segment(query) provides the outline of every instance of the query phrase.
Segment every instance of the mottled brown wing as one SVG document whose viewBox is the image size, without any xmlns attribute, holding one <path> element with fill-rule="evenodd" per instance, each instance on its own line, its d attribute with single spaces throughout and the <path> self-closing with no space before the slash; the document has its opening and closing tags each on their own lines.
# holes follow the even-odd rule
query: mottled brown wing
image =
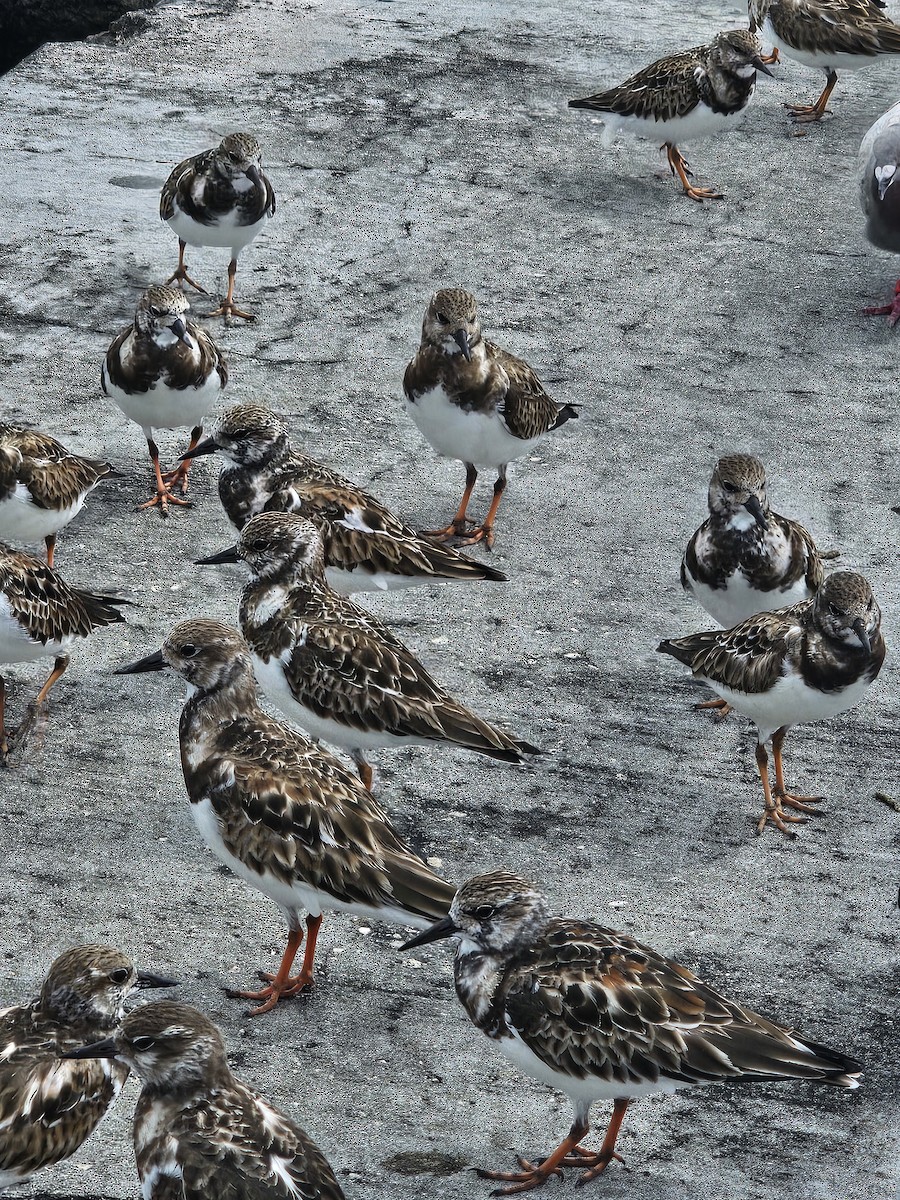
<svg viewBox="0 0 900 1200">
<path fill-rule="evenodd" d="M 530 1049 L 551 1067 L 575 1078 L 597 1077 L 613 1084 L 656 1083 L 661 1077 L 691 1083 L 738 1077 L 777 1078 L 838 1076 L 859 1066 L 847 1058 L 794 1039 L 787 1030 L 722 996 L 684 967 L 623 934 L 589 922 L 555 918 L 539 943 L 512 969 L 501 986 L 505 995 L 506 1019 Z"/>
<path fill-rule="evenodd" d="M 506 394 L 498 404 L 497 409 L 511 433 L 522 440 L 530 440 L 543 434 L 555 426 L 561 409 L 547 393 L 534 370 L 527 363 L 492 343 L 486 342 L 486 349 L 490 358 L 504 370 L 508 379 Z"/>
<path fill-rule="evenodd" d="M 875 56 L 879 53 L 900 53 L 900 29 L 871 0 L 776 0 L 767 13 L 777 36 L 795 49 L 815 53 L 843 53 Z"/>
<path fill-rule="evenodd" d="M 176 1156 L 183 1170 L 183 1200 L 344 1200 L 343 1193 L 324 1155 L 300 1128 L 242 1086 L 229 1095 L 225 1104 L 220 1093 L 215 1107 L 202 1102 L 179 1116 L 170 1131 L 177 1147 Z"/>
<path fill-rule="evenodd" d="M 160 199 L 160 218 L 165 221 L 169 220 L 175 213 L 174 203 L 176 195 L 189 196 L 192 178 L 197 174 L 203 174 L 214 157 L 215 150 L 209 150 L 180 162 L 171 172 L 162 189 Z"/>
<path fill-rule="evenodd" d="M 687 115 L 696 107 L 701 97 L 697 76 L 697 56 L 705 48 L 697 48 L 662 58 L 631 76 L 621 84 L 598 94 L 570 102 L 570 107 L 582 108 L 651 120 L 669 120 Z"/>
<path fill-rule="evenodd" d="M 13 446 L 21 452 L 24 457 L 44 458 L 53 461 L 60 461 L 70 456 L 70 452 L 56 439 L 37 430 L 23 429 L 0 422 L 0 442 Z"/>
<path fill-rule="evenodd" d="M 0 590 L 7 602 L 12 615 L 33 639 L 44 644 L 71 636 L 85 637 L 95 628 L 123 621 L 115 606 L 127 602 L 116 598 L 99 596 L 69 586 L 58 574 L 39 559 L 0 544 Z"/>
<path fill-rule="evenodd" d="M 781 517 L 776 517 L 790 540 L 792 561 L 796 561 L 805 578 L 806 583 L 811 592 L 817 592 L 824 579 L 824 566 L 817 547 L 812 537 L 806 529 L 797 522 Z"/>
<path fill-rule="evenodd" d="M 31 458 L 24 458 L 20 474 L 22 480 L 37 505 L 46 509 L 62 510 L 76 503 L 81 495 L 88 491 L 103 477 L 111 472 L 110 464 L 97 460 L 70 455 L 57 461 L 45 462 Z"/>
<path fill-rule="evenodd" d="M 803 636 L 803 627 L 811 611 L 812 599 L 773 612 L 756 614 L 729 630 L 704 631 L 682 638 L 665 640 L 658 648 L 661 652 L 670 654 L 690 667 L 694 675 L 745 693 L 767 692 L 782 674 L 786 654 L 795 640 Z"/>
</svg>

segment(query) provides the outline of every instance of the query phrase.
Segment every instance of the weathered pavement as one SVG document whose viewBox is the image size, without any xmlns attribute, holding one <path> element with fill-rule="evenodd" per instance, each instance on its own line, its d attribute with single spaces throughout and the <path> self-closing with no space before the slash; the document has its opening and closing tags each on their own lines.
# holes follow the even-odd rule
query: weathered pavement
<svg viewBox="0 0 900 1200">
<path fill-rule="evenodd" d="M 134 511 L 151 480 L 143 437 L 98 391 L 99 360 L 144 286 L 174 269 L 176 240 L 157 218 L 158 189 L 173 163 L 240 127 L 257 133 L 279 198 L 277 217 L 240 262 L 238 296 L 260 320 L 221 331 L 232 370 L 227 402 L 255 397 L 289 411 L 297 440 L 425 526 L 449 515 L 460 494 L 462 467 L 438 462 L 403 413 L 398 388 L 431 290 L 450 282 L 476 291 L 490 336 L 530 359 L 558 397 L 585 407 L 531 462 L 513 466 L 495 551 L 508 585 L 430 589 L 370 601 L 464 698 L 547 749 L 539 764 L 518 770 L 449 752 L 383 754 L 382 798 L 414 845 L 457 879 L 502 862 L 540 879 L 560 910 L 597 916 L 680 958 L 738 999 L 866 1061 L 865 1085 L 852 1094 L 797 1084 L 701 1092 L 636 1104 L 619 1145 L 628 1163 L 591 1185 L 593 1195 L 645 1200 L 762 1200 L 784 1190 L 811 1200 L 892 1200 L 897 1178 L 896 881 L 898 818 L 873 792 L 897 795 L 894 662 L 859 711 L 788 738 L 789 778 L 828 797 L 827 812 L 791 842 L 752 833 L 760 801 L 748 724 L 735 718 L 718 727 L 689 709 L 696 691 L 654 645 L 707 620 L 677 586 L 678 555 L 704 513 L 707 472 L 720 451 L 751 448 L 768 464 L 774 501 L 870 578 L 883 605 L 889 647 L 897 644 L 896 336 L 859 310 L 890 295 L 897 265 L 865 244 L 855 195 L 854 156 L 863 131 L 896 97 L 900 63 L 841 77 L 828 122 L 793 138 L 781 102 L 816 96 L 821 79 L 789 63 L 761 83 L 742 132 L 688 148 L 699 182 L 720 184 L 727 200 L 698 207 L 682 197 L 653 145 L 601 150 L 599 127 L 564 105 L 661 55 L 747 21 L 739 5 L 659 3 L 635 25 L 611 2 L 545 4 L 531 14 L 474 0 L 455 5 L 206 1 L 164 5 L 133 41 L 46 48 L 3 80 L 5 219 L 0 305 L 5 419 L 36 423 L 84 451 L 107 454 L 124 475 L 99 490 L 58 545 L 61 572 L 82 585 L 120 587 L 138 602 L 126 627 L 99 633 L 57 687 L 43 749 L 3 777 L 2 942 L 9 969 L 0 1000 L 29 995 L 54 954 L 77 939 L 107 940 L 184 979 L 183 995 L 223 1024 L 237 1070 L 300 1120 L 328 1153 L 352 1198 L 482 1197 L 489 1189 L 467 1166 L 510 1167 L 513 1153 L 545 1154 L 569 1126 L 568 1103 L 512 1069 L 468 1023 L 454 998 L 446 949 L 396 955 L 390 929 L 326 917 L 317 995 L 252 1022 L 219 990 L 277 962 L 284 930 L 274 906 L 223 872 L 200 844 L 185 803 L 176 750 L 181 688 L 170 676 L 113 679 L 111 668 L 156 648 L 173 622 L 197 613 L 234 620 L 242 572 L 190 565 L 232 538 L 215 496 L 215 463 L 194 468 L 196 510 L 163 521 Z M 137 1193 L 128 1133 L 134 1089 L 80 1154 L 22 1194 L 129 1197 Z M 226 261 L 216 251 L 190 253 L 193 274 L 222 291 Z M 32 667 L 9 669 L 13 720 L 42 677 Z M 573 1173 L 546 1194 L 573 1193 Z M 160 435 L 169 463 L 180 440 Z"/>
</svg>

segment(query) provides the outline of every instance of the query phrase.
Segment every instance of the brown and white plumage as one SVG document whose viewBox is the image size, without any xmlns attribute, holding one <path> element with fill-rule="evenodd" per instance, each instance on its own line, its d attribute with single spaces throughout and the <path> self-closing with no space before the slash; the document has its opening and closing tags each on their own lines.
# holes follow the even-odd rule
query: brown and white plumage
<svg viewBox="0 0 900 1200">
<path fill-rule="evenodd" d="M 238 529 L 259 512 L 292 512 L 314 521 L 324 542 L 326 576 L 330 585 L 345 595 L 363 591 L 395 590 L 428 582 L 506 580 L 505 574 L 417 533 L 368 492 L 291 445 L 283 419 L 259 404 L 244 404 L 226 411 L 210 436 L 191 451 L 191 457 L 218 451 L 226 461 L 219 478 L 219 494 L 227 515 Z"/>
<path fill-rule="evenodd" d="M 168 504 L 187 505 L 173 494 L 179 484 L 183 496 L 187 492 L 190 461 L 182 461 L 176 470 L 161 472 L 158 448 L 153 437 L 153 429 L 191 427 L 191 448 L 199 442 L 205 417 L 227 383 L 228 375 L 225 358 L 208 332 L 187 318 L 188 302 L 178 289 L 154 284 L 139 299 L 133 323 L 121 331 L 109 346 L 101 372 L 102 389 L 129 419 L 140 425 L 146 438 L 156 480 L 156 494 L 142 508 L 158 506 L 161 516 L 168 516 Z"/>
<path fill-rule="evenodd" d="M 444 689 L 410 650 L 376 617 L 329 587 L 325 579 L 322 541 L 313 522 L 292 514 L 265 513 L 252 518 L 243 529 L 235 551 L 250 567 L 253 574 L 240 600 L 240 627 L 249 648 L 255 673 L 269 697 L 312 736 L 351 752 L 368 787 L 373 776 L 364 752 L 381 747 L 444 743 L 515 763 L 538 749 L 484 721 Z"/>
<path fill-rule="evenodd" d="M 122 1063 L 64 1061 L 59 1055 L 106 1034 L 119 1022 L 127 997 L 134 988 L 171 987 L 174 981 L 136 970 L 130 959 L 113 947 L 86 945 L 67 950 L 54 961 L 37 997 L 30 1002 L 0 1011 L 0 1190 L 25 1181 L 39 1171 L 71 1156 L 86 1140 L 114 1102 L 129 1072 Z"/>
<path fill-rule="evenodd" d="M 69 663 L 69 651 L 75 642 L 89 637 L 93 630 L 124 620 L 117 607 L 127 603 L 124 599 L 91 593 L 70 585 L 52 568 L 39 559 L 0 543 L 0 663 L 16 663 L 33 661 L 50 655 L 55 658 L 54 668 L 32 706 L 30 718 L 26 718 L 13 737 L 23 738 L 32 719 Z M 0 675 L 0 763 L 9 751 L 4 726 L 5 686 Z"/>
<path fill-rule="evenodd" d="M 466 488 L 457 513 L 447 527 L 430 535 L 443 539 L 460 538 L 465 546 L 484 540 L 489 548 L 494 544 L 493 525 L 505 486 L 508 464 L 531 453 L 545 435 L 578 415 L 576 406 L 554 402 L 529 364 L 490 342 L 483 340 L 475 296 L 460 288 L 444 288 L 433 294 L 424 316 L 419 350 L 406 368 L 403 385 L 409 414 L 439 456 L 459 459 L 466 467 Z M 471 530 L 465 514 L 481 466 L 498 470 L 492 503 L 484 522 Z"/>
<path fill-rule="evenodd" d="M 188 276 L 184 261 L 185 245 L 227 247 L 232 252 L 228 268 L 228 290 L 225 300 L 212 315 L 237 316 L 251 321 L 254 317 L 234 304 L 234 290 L 237 262 L 241 250 L 251 242 L 275 213 L 276 203 L 272 185 L 262 170 L 260 146 L 256 138 L 248 133 L 234 133 L 226 136 L 218 146 L 186 159 L 173 169 L 161 192 L 160 216 L 176 233 L 179 239 L 179 264 L 168 282 L 188 283 L 202 293 L 206 290 Z"/>
<path fill-rule="evenodd" d="M 827 111 L 827 102 L 837 81 L 837 70 L 855 70 L 876 62 L 879 58 L 900 53 L 900 28 L 886 15 L 883 0 L 749 0 L 750 26 L 774 46 L 776 51 L 810 68 L 825 70 L 827 78 L 825 89 L 813 105 L 787 105 L 795 120 L 805 123 L 820 120 Z"/>
<path fill-rule="evenodd" d="M 769 819 L 786 834 L 785 821 L 803 821 L 782 811 L 785 805 L 808 815 L 817 811 L 809 805 L 816 797 L 797 797 L 788 792 L 783 777 L 781 747 L 788 730 L 795 725 L 836 716 L 859 703 L 881 670 L 886 652 L 881 627 L 881 613 L 868 582 L 855 572 L 843 571 L 829 575 L 813 598 L 782 609 L 758 614 L 729 629 L 708 631 L 662 642 L 658 648 L 691 668 L 694 678 L 708 684 L 724 701 L 756 722 L 758 731 L 757 762 L 765 797 L 765 809 L 757 825 L 760 833 Z M 772 740 L 776 784 L 770 788 L 765 743 Z"/>
<path fill-rule="evenodd" d="M 248 649 L 237 631 L 216 621 L 194 620 L 175 627 L 160 651 L 118 672 L 137 673 L 173 668 L 188 681 L 190 692 L 179 723 L 182 767 L 194 819 L 208 847 L 240 877 L 272 899 L 284 912 L 291 932 L 279 972 L 260 993 L 234 993 L 265 1001 L 256 1012 L 272 1008 L 281 996 L 295 994 L 312 986 L 315 940 L 325 907 L 419 927 L 447 910 L 453 890 L 401 841 L 385 813 L 349 769 L 291 727 L 272 719 L 260 708 Z M 301 975 L 291 979 L 290 969 L 303 937 L 299 919 L 305 909 L 309 935 Z"/>
<path fill-rule="evenodd" d="M 0 423 L 0 540 L 15 544 L 45 541 L 48 565 L 52 567 L 56 536 L 80 511 L 88 495 L 113 468 L 102 460 L 74 454 L 54 438 L 37 430 L 31 430 Z"/>
<path fill-rule="evenodd" d="M 672 174 L 677 175 L 688 198 L 698 201 L 723 198 L 719 191 L 692 185 L 689 167 L 676 144 L 710 136 L 738 125 L 754 92 L 757 71 L 771 74 L 761 56 L 762 48 L 754 33 L 741 29 L 718 33 L 709 44 L 667 56 L 636 72 L 622 83 L 597 94 L 569 101 L 569 107 L 598 113 L 604 124 L 605 143 L 609 147 L 619 132 L 662 142 Z"/>
<path fill-rule="evenodd" d="M 850 1058 L 801 1037 L 724 996 L 681 965 L 628 936 L 592 921 L 551 916 L 546 896 L 527 880 L 502 870 L 475 877 L 460 887 L 447 918 L 405 944 L 404 950 L 445 937 L 458 937 L 455 970 L 456 993 L 473 1023 L 520 1069 L 569 1096 L 575 1117 L 568 1136 L 552 1154 L 534 1164 L 519 1157 L 520 1172 L 478 1172 L 511 1185 L 496 1194 L 514 1194 L 536 1188 L 567 1164 L 582 1169 L 581 1184 L 597 1177 L 614 1157 L 616 1135 L 628 1104 L 637 1097 L 724 1081 L 773 1081 L 801 1078 L 855 1089 L 862 1067 Z M 579 1144 L 589 1131 L 590 1106 L 598 1100 L 613 1100 L 614 1112 L 601 1150 L 592 1152 Z"/>
<path fill-rule="evenodd" d="M 149 1004 L 127 1015 L 114 1036 L 74 1051 L 82 1060 L 127 1064 L 145 1083 L 134 1114 L 134 1144 L 143 1200 L 343 1200 L 343 1193 L 324 1154 L 297 1124 L 231 1073 L 221 1032 L 204 1014 L 187 1005 L 166 1001 Z"/>
</svg>

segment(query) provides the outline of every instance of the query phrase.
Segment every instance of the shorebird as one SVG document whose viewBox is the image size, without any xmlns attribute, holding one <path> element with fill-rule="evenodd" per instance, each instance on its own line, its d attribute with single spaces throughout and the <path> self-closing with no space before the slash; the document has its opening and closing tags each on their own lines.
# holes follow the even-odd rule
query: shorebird
<svg viewBox="0 0 900 1200">
<path fill-rule="evenodd" d="M 165 1001 L 147 1004 L 126 1016 L 113 1036 L 68 1052 L 66 1059 L 103 1063 L 108 1070 L 131 1068 L 143 1083 L 134 1118 L 134 1144 L 143 1200 L 342 1200 L 344 1195 L 326 1158 L 301 1127 L 231 1073 L 221 1032 L 203 1013 L 188 1005 Z"/>
<path fill-rule="evenodd" d="M 259 973 L 266 986 L 255 992 L 229 991 L 229 995 L 263 1002 L 250 1015 L 270 1011 L 280 999 L 309 990 L 313 984 L 313 958 L 323 908 L 421 928 L 447 911 L 454 889 L 421 860 L 398 836 L 387 816 L 349 768 L 289 726 L 277 722 L 260 708 L 248 647 L 237 631 L 217 621 L 193 620 L 175 626 L 161 650 L 117 671 L 120 675 L 174 669 L 190 686 L 179 725 L 182 767 L 193 818 L 206 844 L 236 875 L 274 901 L 286 916 L 290 936 L 277 974 Z M 294 978 L 289 973 L 304 938 L 300 915 L 305 909 L 308 934 L 301 973 Z"/>
<path fill-rule="evenodd" d="M 861 206 L 866 220 L 865 234 L 869 242 L 880 249 L 900 254 L 900 186 L 896 186 L 900 181 L 900 103 L 893 106 L 874 123 L 863 138 L 858 157 L 858 168 Z M 891 328 L 900 320 L 900 279 L 895 286 L 893 299 L 888 305 L 865 308 L 864 312 L 869 315 L 888 315 Z"/>
<path fill-rule="evenodd" d="M 683 966 L 628 936 L 589 920 L 551 916 L 547 897 L 529 881 L 502 869 L 473 878 L 461 886 L 446 917 L 401 947 L 406 950 L 451 936 L 458 940 L 454 970 L 457 995 L 471 1020 L 517 1068 L 567 1095 L 573 1107 L 573 1123 L 566 1138 L 546 1157 L 532 1161 L 518 1156 L 518 1172 L 478 1170 L 480 1176 L 509 1184 L 491 1194 L 510 1195 L 532 1190 L 569 1166 L 582 1170 L 578 1184 L 595 1180 L 618 1155 L 614 1145 L 627 1108 L 634 1098 L 726 1081 L 761 1082 L 802 1079 L 855 1089 L 862 1067 L 851 1058 L 802 1037 L 722 995 Z M 597 1100 L 613 1101 L 613 1113 L 599 1152 L 580 1145 L 589 1130 L 590 1109 Z"/>
<path fill-rule="evenodd" d="M 439 456 L 460 460 L 466 466 L 466 486 L 458 510 L 447 527 L 426 534 L 440 540 L 458 539 L 459 546 L 484 542 L 490 549 L 494 542 L 494 522 L 506 485 L 508 464 L 533 452 L 545 435 L 578 415 L 577 406 L 553 402 L 529 364 L 483 338 L 475 296 L 461 288 L 444 288 L 433 294 L 424 316 L 420 347 L 406 369 L 403 383 L 409 415 Z M 471 528 L 467 516 L 468 505 L 477 480 L 479 467 L 498 471 L 491 504 L 483 524 Z"/>
</svg>

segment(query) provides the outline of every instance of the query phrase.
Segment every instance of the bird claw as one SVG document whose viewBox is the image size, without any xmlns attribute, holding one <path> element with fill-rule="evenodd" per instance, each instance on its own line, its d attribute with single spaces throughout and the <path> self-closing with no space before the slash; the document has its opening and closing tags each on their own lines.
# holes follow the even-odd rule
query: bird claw
<svg viewBox="0 0 900 1200">
<path fill-rule="evenodd" d="M 494 1189 L 490 1192 L 490 1196 L 507 1196 L 522 1193 L 539 1187 L 554 1175 L 564 1178 L 564 1173 L 559 1165 L 549 1170 L 543 1169 L 543 1163 L 534 1164 L 520 1155 L 516 1155 L 516 1160 L 521 1169 L 520 1172 L 491 1171 L 481 1168 L 476 1169 L 478 1177 L 510 1183 L 513 1186 Z"/>
</svg>

